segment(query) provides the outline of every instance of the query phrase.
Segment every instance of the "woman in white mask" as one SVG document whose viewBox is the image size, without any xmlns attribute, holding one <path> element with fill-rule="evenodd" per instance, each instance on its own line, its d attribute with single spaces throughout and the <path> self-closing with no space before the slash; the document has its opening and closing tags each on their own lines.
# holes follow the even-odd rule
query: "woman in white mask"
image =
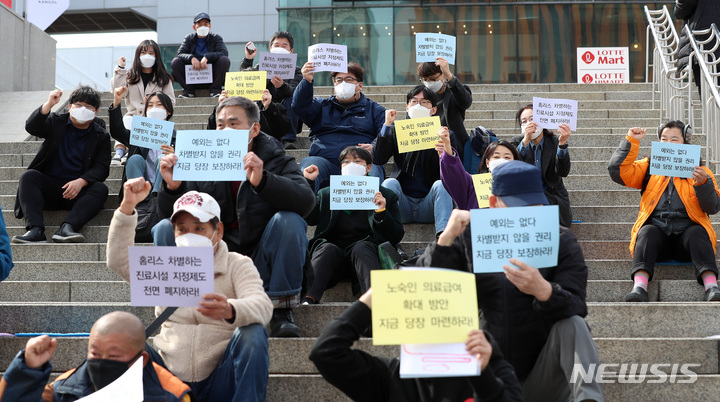
<svg viewBox="0 0 720 402">
<path fill-rule="evenodd" d="M 560 218 L 560 224 L 569 228 L 572 222 L 572 215 L 570 207 L 569 196 L 562 179 L 569 174 L 571 165 L 568 147 L 568 140 L 571 135 L 570 127 L 566 124 L 560 124 L 557 135 L 550 130 L 539 128 L 534 119 L 534 111 L 532 103 L 520 108 L 516 115 L 516 120 L 520 127 L 520 135 L 513 138 L 511 142 L 516 146 L 520 155 L 520 160 L 533 164 L 541 170 L 545 194 L 550 204 L 559 206 Z"/>
<path fill-rule="evenodd" d="M 158 44 L 152 40 L 143 40 L 136 49 L 134 59 L 131 67 L 126 70 L 126 57 L 120 57 L 114 71 L 113 77 L 110 82 L 111 90 L 126 86 L 127 90 L 125 105 L 127 111 L 124 116 L 132 116 L 137 115 L 144 116 L 145 102 L 149 94 L 160 91 L 164 93 L 170 98 L 173 105 L 175 104 L 175 99 L 172 76 L 166 71 Z M 122 163 L 122 158 L 128 150 L 121 144 L 116 142 L 115 155 L 111 163 L 116 166 Z"/>
<path fill-rule="evenodd" d="M 152 184 L 152 193 L 159 191 L 162 178 L 159 173 L 159 164 L 161 157 L 165 154 L 174 153 L 175 129 L 172 134 L 170 145 L 162 145 L 160 150 L 152 149 L 130 145 L 131 126 L 126 126 L 119 107 L 122 99 L 128 92 L 127 87 L 119 87 L 114 92 L 114 100 L 109 109 L 110 135 L 119 143 L 128 147 L 128 158 L 123 173 L 123 182 L 128 179 L 142 177 Z M 174 108 L 171 98 L 163 92 L 156 92 L 150 94 L 144 104 L 143 115 L 149 118 L 167 121 L 173 116 Z M 139 207 L 140 221 L 137 241 L 152 241 L 149 230 L 159 219 L 151 213 L 154 209 L 154 205 L 148 205 L 147 209 L 144 204 Z M 120 198 L 124 197 L 121 191 Z M 131 124 L 132 120 L 127 123 Z"/>
<path fill-rule="evenodd" d="M 436 150 L 441 154 L 440 161 L 440 172 L 442 183 L 459 209 L 467 210 L 480 208 L 471 174 L 466 171 L 461 160 L 451 144 L 449 134 L 446 130 L 442 130 L 439 134 L 441 141 L 436 144 Z M 503 139 L 489 143 L 483 155 L 477 173 L 491 173 L 499 165 L 512 160 L 519 160 L 520 156 L 515 146 Z"/>
</svg>

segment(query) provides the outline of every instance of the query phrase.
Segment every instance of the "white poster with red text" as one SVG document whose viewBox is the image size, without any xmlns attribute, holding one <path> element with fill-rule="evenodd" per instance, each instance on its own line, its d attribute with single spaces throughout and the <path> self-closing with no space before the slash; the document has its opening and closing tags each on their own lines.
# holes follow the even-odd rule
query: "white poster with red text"
<svg viewBox="0 0 720 402">
<path fill-rule="evenodd" d="M 577 71 L 578 83 L 585 84 L 630 83 L 629 70 L 629 47 L 579 47 L 577 50 Z"/>
</svg>

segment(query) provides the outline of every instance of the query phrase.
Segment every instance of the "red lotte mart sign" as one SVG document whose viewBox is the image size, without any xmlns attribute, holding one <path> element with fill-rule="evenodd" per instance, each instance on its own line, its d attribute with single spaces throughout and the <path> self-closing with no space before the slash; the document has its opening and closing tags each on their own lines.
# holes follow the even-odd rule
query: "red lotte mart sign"
<svg viewBox="0 0 720 402">
<path fill-rule="evenodd" d="M 629 83 L 629 47 L 579 47 L 577 50 L 577 71 L 578 83 L 591 84 L 618 83 Z"/>
</svg>

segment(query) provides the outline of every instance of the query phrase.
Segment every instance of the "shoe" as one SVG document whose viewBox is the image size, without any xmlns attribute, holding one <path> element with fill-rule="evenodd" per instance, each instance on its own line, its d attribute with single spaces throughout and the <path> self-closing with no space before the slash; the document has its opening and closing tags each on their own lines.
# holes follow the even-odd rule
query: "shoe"
<svg viewBox="0 0 720 402">
<path fill-rule="evenodd" d="M 67 223 L 63 223 L 60 227 L 55 233 L 52 237 L 52 240 L 57 243 L 83 243 L 85 240 L 84 235 L 81 234 L 74 231 L 74 229 L 71 225 Z"/>
<path fill-rule="evenodd" d="M 409 259 L 409 255 L 399 246 L 397 246 L 396 250 L 397 252 L 403 260 L 403 261 Z"/>
<path fill-rule="evenodd" d="M 640 287 L 634 287 L 632 291 L 625 296 L 625 302 L 648 302 L 649 298 L 648 294 L 646 290 Z M 720 292 L 718 295 L 720 296 Z"/>
<path fill-rule="evenodd" d="M 389 242 L 384 242 L 378 246 L 379 255 L 378 255 L 381 268 L 384 269 L 395 269 L 396 265 L 403 262 L 401 255 L 397 252 L 396 248 Z"/>
<path fill-rule="evenodd" d="M 216 98 L 220 97 L 221 93 L 219 92 L 211 92 L 209 97 Z"/>
<path fill-rule="evenodd" d="M 305 296 L 302 301 L 301 305 L 312 305 L 319 304 L 319 301 L 318 301 L 313 298 L 309 296 Z"/>
<path fill-rule="evenodd" d="M 289 140 L 282 140 L 282 141 L 284 148 L 284 149 L 289 150 L 297 149 L 297 147 L 295 143 L 295 141 Z"/>
<path fill-rule="evenodd" d="M 704 297 L 704 301 L 720 301 L 720 290 L 717 286 L 713 286 L 705 291 Z"/>
<path fill-rule="evenodd" d="M 24 235 L 20 236 L 13 236 L 12 243 L 21 244 L 27 243 L 44 242 L 48 241 L 44 233 L 44 229 L 39 227 L 31 227 Z"/>
<path fill-rule="evenodd" d="M 122 164 L 122 158 L 116 154 L 112 159 L 111 161 L 111 165 L 118 166 Z"/>
<path fill-rule="evenodd" d="M 183 92 L 177 97 L 182 98 L 194 98 L 195 96 L 195 94 L 193 93 L 189 93 Z"/>
<path fill-rule="evenodd" d="M 273 309 L 273 315 L 270 322 L 270 330 L 271 328 L 270 337 L 300 337 L 300 329 L 294 322 L 294 318 L 292 309 L 288 308 Z"/>
<path fill-rule="evenodd" d="M 124 155 L 121 159 L 121 165 L 126 165 L 127 161 L 127 155 Z"/>
</svg>

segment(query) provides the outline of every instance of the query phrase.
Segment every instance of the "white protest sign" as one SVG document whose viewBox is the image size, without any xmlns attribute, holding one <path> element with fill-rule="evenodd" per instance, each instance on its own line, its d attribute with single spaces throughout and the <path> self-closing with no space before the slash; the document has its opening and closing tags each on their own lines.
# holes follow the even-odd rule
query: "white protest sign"
<svg viewBox="0 0 720 402">
<path fill-rule="evenodd" d="M 60 16 L 69 8 L 69 0 L 54 0 L 50 1 L 46 0 L 27 0 L 27 6 L 26 10 L 27 20 L 43 31 L 44 31 Z"/>
<path fill-rule="evenodd" d="M 629 70 L 629 51 L 628 47 L 577 47 L 577 82 L 587 84 L 624 83 L 630 83 Z"/>
<path fill-rule="evenodd" d="M 248 150 L 249 130 L 186 130 L 177 132 L 175 151 L 178 160 L 173 169 L 173 179 L 183 181 L 245 181 L 247 176 L 244 167 L 243 159 Z"/>
<path fill-rule="evenodd" d="M 688 178 L 692 177 L 695 167 L 700 165 L 701 145 L 679 144 L 664 142 L 654 141 L 651 148 L 650 167 L 650 175 L 656 175 L 672 177 Z"/>
<path fill-rule="evenodd" d="M 378 208 L 374 203 L 375 193 L 379 192 L 379 178 L 370 176 L 330 175 L 330 210 L 374 210 Z"/>
<path fill-rule="evenodd" d="M 496 208 L 471 210 L 471 224 L 473 263 L 474 273 L 504 272 L 503 265 L 512 265 L 508 262 L 512 258 L 516 258 L 536 268 L 552 267 L 557 265 L 559 241 L 559 214 L 557 205 L 504 208 Z"/>
<path fill-rule="evenodd" d="M 142 247 L 128 246 L 131 295 L 131 306 L 161 306 L 196 307 L 202 299 L 202 295 L 214 292 L 214 260 L 212 247 Z"/>
<path fill-rule="evenodd" d="M 267 77 L 271 78 L 276 75 L 283 79 L 293 79 L 295 76 L 297 57 L 297 53 L 283 54 L 264 52 L 258 52 L 259 70 L 263 71 L 267 71 Z"/>
<path fill-rule="evenodd" d="M 83 398 L 77 399 L 77 402 L 115 402 L 119 401 L 128 402 L 140 402 L 144 401 L 143 373 L 143 363 L 144 357 L 140 356 L 121 376 L 111 383 L 99 390 Z"/>
<path fill-rule="evenodd" d="M 435 62 L 437 57 L 441 57 L 447 60 L 449 64 L 455 64 L 456 42 L 456 38 L 450 35 L 431 33 L 415 33 L 416 47 L 416 62 Z"/>
<path fill-rule="evenodd" d="M 574 100 L 562 99 L 551 99 L 547 98 L 533 97 L 533 120 L 539 128 L 552 129 L 558 129 L 560 124 L 568 124 L 573 132 L 577 130 L 577 124 L 578 102 Z"/>
<path fill-rule="evenodd" d="M 323 71 L 347 73 L 347 46 L 332 44 L 322 43 L 320 44 L 313 45 L 308 48 L 308 62 L 313 62 L 315 68 L 314 73 Z"/>
<path fill-rule="evenodd" d="M 207 64 L 207 68 L 199 70 L 195 70 L 191 64 L 185 66 L 185 74 L 186 84 L 204 84 L 213 82 L 212 64 Z"/>
<path fill-rule="evenodd" d="M 465 343 L 447 343 L 445 344 L 407 344 L 401 345 L 400 367 L 399 372 L 401 378 L 457 377 L 462 376 L 480 376 L 480 365 L 477 357 L 468 353 L 465 349 Z"/>
<path fill-rule="evenodd" d="M 169 145 L 171 142 L 174 123 L 169 121 L 154 119 L 135 115 L 132 119 L 132 125 L 130 137 L 130 145 L 158 150 L 161 149 L 161 145 Z"/>
</svg>

